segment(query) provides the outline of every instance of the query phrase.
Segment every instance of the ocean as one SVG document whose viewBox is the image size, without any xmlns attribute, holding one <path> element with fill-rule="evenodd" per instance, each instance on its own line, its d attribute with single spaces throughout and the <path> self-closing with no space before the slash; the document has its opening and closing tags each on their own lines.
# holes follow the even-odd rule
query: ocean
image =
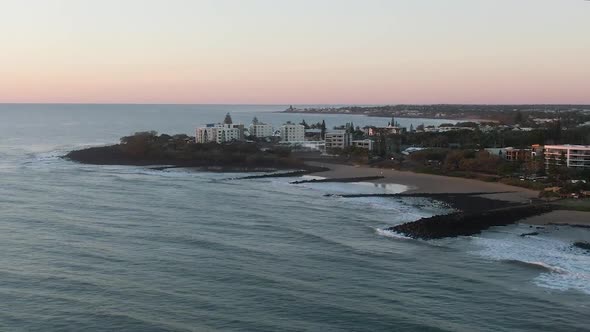
<svg viewBox="0 0 590 332">
<path fill-rule="evenodd" d="M 254 117 L 277 126 L 288 120 L 312 123 L 325 119 L 329 127 L 352 121 L 355 125 L 386 124 L 389 119 L 347 115 L 276 114 L 289 105 L 268 106 L 206 105 L 0 105 L 0 331 L 569 331 L 590 331 L 590 253 L 570 246 L 575 240 L 590 240 L 590 230 L 548 226 L 533 237 L 518 236 L 531 230 L 526 224 L 495 228 L 476 236 L 430 241 L 415 241 L 383 230 L 390 226 L 447 211 L 447 207 L 425 199 L 357 198 L 324 197 L 336 193 L 393 193 L 405 190 L 403 186 L 362 183 L 313 183 L 290 186 L 288 178 L 231 180 L 237 174 L 197 172 L 180 169 L 157 171 L 143 167 L 79 165 L 59 157 L 74 149 L 117 142 L 120 137 L 137 131 L 154 130 L 164 133 L 193 133 L 195 126 L 221 121 L 228 111 L 236 122 L 248 123 Z M 441 120 L 397 119 L 402 125 L 439 124 Z"/>
</svg>

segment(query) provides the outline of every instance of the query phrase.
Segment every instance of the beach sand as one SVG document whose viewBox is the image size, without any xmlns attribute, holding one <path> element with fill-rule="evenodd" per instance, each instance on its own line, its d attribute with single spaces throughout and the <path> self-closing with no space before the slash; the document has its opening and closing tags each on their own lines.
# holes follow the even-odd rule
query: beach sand
<svg viewBox="0 0 590 332">
<path fill-rule="evenodd" d="M 380 183 L 391 183 L 400 184 L 408 187 L 407 193 L 491 193 L 481 196 L 493 199 L 515 202 L 520 202 L 525 203 L 533 199 L 538 197 L 538 192 L 523 188 L 511 186 L 499 183 L 485 182 L 476 180 L 460 178 L 417 173 L 387 169 L 373 168 L 365 166 L 355 166 L 314 162 L 309 162 L 310 165 L 330 168 L 329 171 L 314 173 L 314 175 L 329 178 L 343 178 L 377 176 L 384 176 L 384 178 L 369 182 Z"/>
<path fill-rule="evenodd" d="M 401 184 L 408 188 L 407 193 L 491 193 L 479 195 L 479 196 L 497 200 L 521 203 L 527 203 L 538 197 L 538 191 L 497 183 L 460 178 L 417 173 L 387 169 L 373 168 L 366 166 L 355 166 L 316 162 L 309 162 L 310 165 L 329 168 L 329 171 L 314 173 L 315 175 L 327 178 L 344 178 L 378 176 L 383 176 L 384 178 L 368 182 Z M 567 225 L 590 226 L 590 212 L 558 210 L 547 214 L 526 219 L 522 223 L 538 225 L 556 224 Z"/>
</svg>

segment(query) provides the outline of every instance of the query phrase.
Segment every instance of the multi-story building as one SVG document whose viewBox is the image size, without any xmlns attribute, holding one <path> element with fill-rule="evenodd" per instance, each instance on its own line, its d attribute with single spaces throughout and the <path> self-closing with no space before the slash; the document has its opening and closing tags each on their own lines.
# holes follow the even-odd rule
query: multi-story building
<svg viewBox="0 0 590 332">
<path fill-rule="evenodd" d="M 273 136 L 273 128 L 272 126 L 268 124 L 260 123 L 254 124 L 254 123 L 250 125 L 249 130 L 250 136 L 261 138 L 269 137 Z"/>
<path fill-rule="evenodd" d="M 368 150 L 371 151 L 373 150 L 373 140 L 367 139 L 363 139 L 365 140 L 353 140 L 352 142 L 352 146 L 360 148 L 363 148 Z"/>
<path fill-rule="evenodd" d="M 531 159 L 532 155 L 532 150 L 530 149 L 520 149 L 509 147 L 504 149 L 504 158 L 508 161 L 528 161 Z"/>
<path fill-rule="evenodd" d="M 545 164 L 547 168 L 552 165 L 576 168 L 590 168 L 590 146 L 576 145 L 546 145 L 544 150 Z"/>
<path fill-rule="evenodd" d="M 302 125 L 288 123 L 282 126 L 281 125 L 280 135 L 281 141 L 286 142 L 305 142 L 305 127 Z"/>
<path fill-rule="evenodd" d="M 195 137 L 196 143 L 204 143 L 215 142 L 219 144 L 234 141 L 240 141 L 244 139 L 244 126 L 241 124 L 209 124 L 204 127 L 197 128 Z"/>
<path fill-rule="evenodd" d="M 339 130 L 337 131 L 327 132 L 325 135 L 325 146 L 327 150 L 332 149 L 343 149 L 351 146 L 352 140 L 352 134 L 344 130 Z"/>
</svg>

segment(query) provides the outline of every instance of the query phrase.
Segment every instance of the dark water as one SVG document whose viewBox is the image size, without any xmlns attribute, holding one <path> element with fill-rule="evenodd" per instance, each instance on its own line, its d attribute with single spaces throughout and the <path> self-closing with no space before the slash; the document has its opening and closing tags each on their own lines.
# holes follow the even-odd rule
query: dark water
<svg viewBox="0 0 590 332">
<path fill-rule="evenodd" d="M 0 331 L 192 331 L 217 330 L 266 331 L 577 331 L 590 330 L 590 254 L 571 247 L 572 240 L 590 240 L 589 230 L 564 227 L 543 229 L 538 237 L 522 238 L 517 235 L 530 229 L 524 225 L 494 229 L 476 237 L 429 242 L 407 240 L 381 230 L 385 227 L 440 212 L 443 208 L 426 201 L 377 198 L 346 199 L 322 196 L 326 193 L 347 192 L 395 192 L 403 189 L 398 186 L 376 186 L 369 184 L 330 184 L 288 185 L 291 179 L 227 180 L 232 174 L 193 173 L 184 170 L 154 171 L 138 167 L 84 166 L 59 159 L 60 154 L 82 146 L 110 143 L 134 131 L 153 129 L 168 133 L 191 132 L 196 125 L 220 120 L 230 110 L 235 120 L 247 122 L 254 116 L 276 125 L 287 120 L 300 120 L 302 116 L 271 113 L 285 106 L 166 106 L 0 105 Z M 304 116 L 309 123 L 325 118 L 330 126 L 353 120 L 355 124 L 382 123 L 385 119 L 350 116 Z"/>
</svg>

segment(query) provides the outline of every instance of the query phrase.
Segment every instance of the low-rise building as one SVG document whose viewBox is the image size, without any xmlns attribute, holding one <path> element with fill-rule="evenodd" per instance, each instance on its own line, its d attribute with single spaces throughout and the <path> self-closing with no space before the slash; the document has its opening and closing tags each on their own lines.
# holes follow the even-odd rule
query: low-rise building
<svg viewBox="0 0 590 332">
<path fill-rule="evenodd" d="M 305 128 L 303 125 L 288 123 L 281 126 L 280 137 L 282 142 L 305 142 Z"/>
<path fill-rule="evenodd" d="M 544 147 L 545 167 L 556 166 L 563 166 L 575 168 L 590 168 L 590 146 L 576 145 L 547 145 Z"/>
<path fill-rule="evenodd" d="M 336 130 L 338 131 L 327 132 L 325 135 L 325 146 L 327 150 L 332 149 L 344 149 L 351 146 L 352 140 L 352 134 L 345 130 Z"/>
<path fill-rule="evenodd" d="M 368 150 L 371 151 L 373 150 L 373 144 L 374 144 L 373 140 L 367 139 L 363 139 L 365 140 L 353 140 L 352 142 L 352 146 L 359 148 L 363 148 Z"/>
</svg>

